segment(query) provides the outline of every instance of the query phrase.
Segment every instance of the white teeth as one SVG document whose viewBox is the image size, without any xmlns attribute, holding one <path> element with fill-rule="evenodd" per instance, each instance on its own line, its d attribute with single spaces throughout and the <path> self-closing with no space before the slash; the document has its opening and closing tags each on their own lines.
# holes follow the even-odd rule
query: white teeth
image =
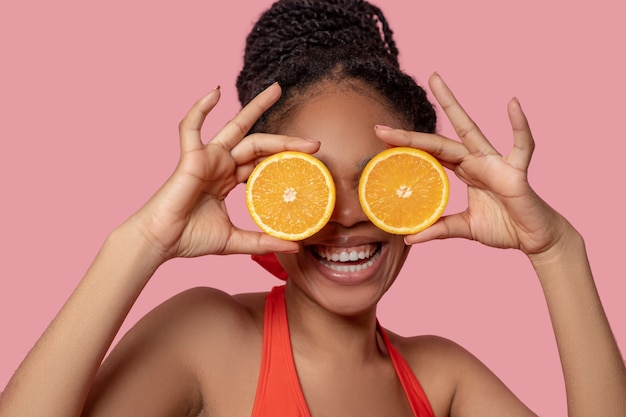
<svg viewBox="0 0 626 417">
<path fill-rule="evenodd" d="M 380 252 L 376 252 L 374 256 L 366 262 L 361 264 L 341 265 L 342 264 L 332 263 L 328 262 L 322 259 L 322 263 L 327 267 L 338 272 L 356 272 L 372 266 L 376 261 L 380 255 Z"/>
<path fill-rule="evenodd" d="M 319 246 L 314 249 L 323 264 L 329 268 L 339 272 L 355 272 L 369 267 L 373 265 L 380 255 L 377 245 L 364 245 L 357 248 L 342 248 L 344 249 L 324 247 Z M 342 265 L 339 263 L 355 262 L 361 260 L 367 261 L 359 264 Z"/>
<path fill-rule="evenodd" d="M 322 258 L 328 260 L 335 262 L 353 262 L 366 259 L 372 256 L 377 251 L 377 245 L 364 245 L 357 248 L 344 248 L 344 249 L 324 247 L 319 246 L 314 249 L 317 255 Z"/>
</svg>

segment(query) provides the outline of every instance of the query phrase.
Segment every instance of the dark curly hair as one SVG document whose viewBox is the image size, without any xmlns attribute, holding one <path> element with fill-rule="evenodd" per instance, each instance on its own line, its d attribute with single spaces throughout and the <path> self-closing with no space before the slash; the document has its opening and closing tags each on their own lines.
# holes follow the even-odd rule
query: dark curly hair
<svg viewBox="0 0 626 417">
<path fill-rule="evenodd" d="M 245 105 L 264 88 L 277 81 L 283 89 L 283 97 L 253 126 L 253 131 L 267 130 L 275 118 L 284 115 L 309 88 L 326 81 L 355 86 L 359 84 L 376 92 L 387 101 L 386 105 L 408 124 L 405 128 L 425 132 L 434 132 L 436 125 L 436 114 L 424 91 L 413 78 L 401 70 L 398 59 L 398 51 L 393 38 L 393 33 L 380 9 L 364 0 L 279 0 L 263 13 L 247 37 L 243 67 L 237 79 L 237 88 L 241 104 Z"/>
</svg>

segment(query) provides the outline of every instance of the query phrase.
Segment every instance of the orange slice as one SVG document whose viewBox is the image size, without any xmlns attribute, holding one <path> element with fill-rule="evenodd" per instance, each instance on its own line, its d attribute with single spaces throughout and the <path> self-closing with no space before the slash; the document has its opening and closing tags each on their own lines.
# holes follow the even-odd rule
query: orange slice
<svg viewBox="0 0 626 417">
<path fill-rule="evenodd" d="M 384 231 L 395 234 L 414 234 L 429 227 L 441 217 L 447 204 L 449 195 L 449 181 L 443 167 L 434 157 L 424 151 L 408 147 L 395 147 L 383 151 L 370 160 L 364 169 L 360 179 L 358 191 L 361 207 L 371 222 Z"/>
<path fill-rule="evenodd" d="M 285 151 L 270 156 L 257 165 L 249 177 L 246 186 L 246 203 L 253 220 L 267 234 L 286 240 L 297 241 L 311 236 L 321 229 L 329 220 L 334 208 L 335 200 L 335 187 L 331 174 L 322 162 L 309 154 L 293 151 Z"/>
</svg>

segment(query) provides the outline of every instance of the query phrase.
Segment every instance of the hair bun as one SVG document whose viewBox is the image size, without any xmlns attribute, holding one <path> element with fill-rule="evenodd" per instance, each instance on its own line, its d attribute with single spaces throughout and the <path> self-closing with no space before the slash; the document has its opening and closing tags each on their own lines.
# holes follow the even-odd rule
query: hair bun
<svg viewBox="0 0 626 417">
<path fill-rule="evenodd" d="M 273 74 L 279 65 L 283 66 L 292 61 L 314 56 L 318 59 L 330 60 L 336 62 L 344 60 L 349 56 L 352 60 L 357 56 L 369 59 L 383 59 L 398 68 L 398 52 L 393 37 L 393 33 L 379 8 L 363 0 L 278 0 L 259 19 L 248 36 L 245 49 L 244 64 L 238 83 L 241 103 L 247 102 L 256 91 L 252 91 L 244 84 L 243 77 L 252 85 L 258 86 L 257 80 L 269 79 L 268 74 Z"/>
</svg>

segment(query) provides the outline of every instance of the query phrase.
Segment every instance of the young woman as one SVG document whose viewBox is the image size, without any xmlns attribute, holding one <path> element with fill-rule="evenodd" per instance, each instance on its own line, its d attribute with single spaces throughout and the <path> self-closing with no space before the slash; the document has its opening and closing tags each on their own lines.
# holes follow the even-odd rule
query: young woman
<svg viewBox="0 0 626 417">
<path fill-rule="evenodd" d="M 543 288 L 557 338 L 571 416 L 626 416 L 626 371 L 597 295 L 582 238 L 566 219 L 549 207 L 531 188 L 526 176 L 534 145 L 528 124 L 517 99 L 507 105 L 515 143 L 510 154 L 501 156 L 464 111 L 439 75 L 429 78 L 430 89 L 459 135 L 458 141 L 435 134 L 435 113 L 422 88 L 400 70 L 392 34 L 380 9 L 359 0 L 277 1 L 259 20 L 247 40 L 245 63 L 237 82 L 243 109 L 207 143 L 199 136 L 203 121 L 219 100 L 220 89 L 213 90 L 194 105 L 180 125 L 181 160 L 170 178 L 143 207 L 109 235 L 83 280 L 20 367 L 0 398 L 0 416 L 133 416 L 140 415 L 163 416 L 369 416 L 534 416 L 482 363 L 454 342 L 436 337 L 401 337 L 379 326 L 375 306 L 395 280 L 413 243 L 461 236 L 494 247 L 518 249 L 528 256 Z M 285 149 L 312 153 L 328 166 L 337 187 L 336 209 L 324 230 L 301 242 L 285 242 L 257 232 L 238 229 L 231 223 L 223 201 L 231 190 L 246 179 L 259 159 Z M 463 212 L 445 217 L 421 234 L 403 237 L 387 234 L 369 222 L 360 207 L 356 189 L 364 164 L 387 146 L 413 146 L 430 152 L 468 186 L 468 207 Z M 156 269 L 171 258 L 235 253 L 257 254 L 262 262 L 280 261 L 272 267 L 289 279 L 270 293 L 231 295 L 212 289 L 194 289 L 175 296 L 144 317 L 101 364 L 125 316 Z M 332 255 L 363 253 L 357 268 L 347 268 Z"/>
</svg>

